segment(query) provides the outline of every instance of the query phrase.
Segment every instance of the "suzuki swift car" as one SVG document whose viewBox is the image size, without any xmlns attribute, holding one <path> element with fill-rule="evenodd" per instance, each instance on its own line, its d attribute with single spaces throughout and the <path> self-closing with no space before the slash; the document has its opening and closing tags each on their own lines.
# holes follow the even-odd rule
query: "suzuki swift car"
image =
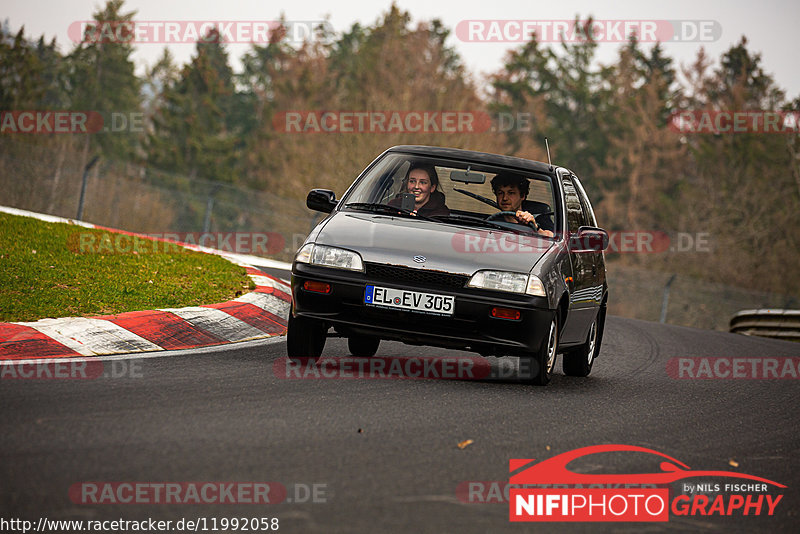
<svg viewBox="0 0 800 534">
<path fill-rule="evenodd" d="M 346 337 L 353 356 L 375 356 L 381 340 L 473 351 L 485 356 L 517 356 L 529 371 L 523 379 L 542 386 L 549 382 L 559 353 L 565 375 L 588 376 L 602 342 L 608 291 L 603 251 L 608 245 L 608 234 L 597 226 L 592 207 L 577 176 L 566 168 L 519 158 L 456 149 L 420 146 L 396 146 L 379 155 L 361 174 L 338 201 L 331 190 L 313 189 L 306 199 L 309 208 L 330 214 L 313 229 L 297 253 L 292 266 L 292 308 L 288 322 L 287 347 L 289 358 L 315 358 L 321 356 L 327 337 Z"/>
</svg>

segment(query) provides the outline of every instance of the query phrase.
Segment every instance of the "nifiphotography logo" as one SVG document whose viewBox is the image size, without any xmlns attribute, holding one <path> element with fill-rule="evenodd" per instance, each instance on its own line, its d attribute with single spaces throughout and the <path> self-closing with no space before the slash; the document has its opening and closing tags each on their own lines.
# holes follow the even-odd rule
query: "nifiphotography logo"
<svg viewBox="0 0 800 534">
<path fill-rule="evenodd" d="M 579 448 L 536 463 L 534 459 L 511 459 L 509 465 L 510 473 L 509 520 L 513 522 L 668 522 L 671 511 L 674 516 L 772 516 L 784 495 L 768 493 L 769 487 L 787 488 L 782 484 L 760 477 L 737 472 L 693 470 L 678 460 L 655 450 L 630 445 L 610 444 Z M 577 473 L 566 468 L 570 462 L 594 453 L 631 452 L 651 454 L 661 458 L 660 472 L 627 474 L 599 474 Z M 698 484 L 682 483 L 681 493 L 670 499 L 670 489 L 667 484 L 695 477 L 735 479 L 745 480 Z"/>
</svg>

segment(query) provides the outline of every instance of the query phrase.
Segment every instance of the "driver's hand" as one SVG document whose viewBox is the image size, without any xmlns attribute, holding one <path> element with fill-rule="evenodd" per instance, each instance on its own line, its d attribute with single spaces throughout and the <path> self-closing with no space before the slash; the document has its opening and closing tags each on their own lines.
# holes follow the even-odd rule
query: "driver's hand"
<svg viewBox="0 0 800 534">
<path fill-rule="evenodd" d="M 527 224 L 533 222 L 538 229 L 538 224 L 536 223 L 535 218 L 531 213 L 522 210 L 518 210 L 515 214 L 516 217 L 519 221 Z"/>
<path fill-rule="evenodd" d="M 522 223 L 528 224 L 533 222 L 536 232 L 540 235 L 547 237 L 553 237 L 554 235 L 552 231 L 542 229 L 539 225 L 535 220 L 535 216 L 528 212 L 522 210 L 518 210 L 515 214 L 516 218 Z"/>
</svg>

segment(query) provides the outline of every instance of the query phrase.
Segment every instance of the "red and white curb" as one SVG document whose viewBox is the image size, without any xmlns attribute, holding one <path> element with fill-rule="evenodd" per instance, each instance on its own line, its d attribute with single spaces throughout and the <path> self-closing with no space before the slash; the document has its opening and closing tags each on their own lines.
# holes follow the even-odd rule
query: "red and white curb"
<svg viewBox="0 0 800 534">
<path fill-rule="evenodd" d="M 291 290 L 289 284 L 227 254 L 201 247 L 189 247 L 218 254 L 244 267 L 256 286 L 255 290 L 231 301 L 215 304 L 182 308 L 139 311 L 106 316 L 48 319 L 30 322 L 0 323 L 0 360 L 11 360 L 94 356 L 196 348 L 279 336 L 285 333 L 291 300 Z M 36 217 L 52 222 L 65 222 L 65 220 L 50 216 Z M 2 211 L 24 215 L 31 213 L 3 208 Z M 82 222 L 82 226 L 95 227 Z"/>
</svg>

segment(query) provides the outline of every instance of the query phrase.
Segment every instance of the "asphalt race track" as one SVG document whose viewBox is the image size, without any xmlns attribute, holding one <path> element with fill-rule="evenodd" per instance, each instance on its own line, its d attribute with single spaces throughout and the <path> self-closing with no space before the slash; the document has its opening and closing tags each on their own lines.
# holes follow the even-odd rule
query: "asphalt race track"
<svg viewBox="0 0 800 534">
<path fill-rule="evenodd" d="M 284 339 L 136 360 L 136 376 L 90 380 L 0 380 L 3 423 L 0 435 L 0 502 L 4 517 L 63 519 L 158 519 L 245 517 L 278 517 L 281 532 L 530 532 L 536 530 L 592 531 L 795 532 L 799 530 L 800 442 L 797 380 L 676 380 L 666 373 L 668 359 L 687 356 L 766 357 L 800 356 L 799 344 L 609 317 L 602 352 L 590 378 L 564 377 L 560 366 L 549 387 L 526 386 L 514 380 L 388 379 L 286 379 L 275 375 L 275 362 L 286 355 Z M 633 444 L 658 450 L 700 470 L 733 470 L 774 480 L 789 486 L 773 517 L 670 516 L 669 523 L 603 523 L 510 524 L 507 503 L 464 503 L 457 493 L 460 484 L 472 481 L 507 481 L 509 458 L 543 459 L 577 448 L 605 443 Z M 75 504 L 67 493 L 72 484 L 89 481 L 138 482 L 203 481 L 271 481 L 283 483 L 294 502 L 266 505 L 228 504 Z M 383 342 L 378 356 L 464 356 L 468 354 Z M 602 465 L 583 464 L 583 471 L 647 472 L 646 459 L 613 457 Z M 346 342 L 329 339 L 324 356 L 348 356 Z M 312 503 L 306 490 L 316 485 L 318 502 Z M 517 359 L 489 359 L 494 368 Z M 456 446 L 467 439 L 474 442 L 462 449 Z"/>
</svg>

